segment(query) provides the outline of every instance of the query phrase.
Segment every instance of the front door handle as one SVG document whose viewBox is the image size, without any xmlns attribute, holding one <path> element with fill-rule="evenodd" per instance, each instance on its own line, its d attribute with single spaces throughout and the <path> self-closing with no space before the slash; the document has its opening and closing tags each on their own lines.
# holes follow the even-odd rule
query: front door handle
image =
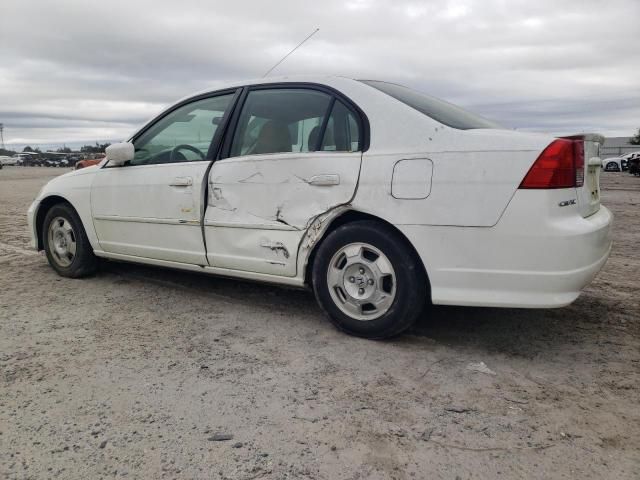
<svg viewBox="0 0 640 480">
<path fill-rule="evenodd" d="M 323 174 L 321 175 L 315 175 L 307 182 L 311 185 L 318 186 L 334 186 L 340 184 L 340 179 L 339 175 L 335 174 Z"/>
<path fill-rule="evenodd" d="M 193 185 L 193 181 L 191 177 L 175 177 L 168 186 L 179 187 L 186 187 L 191 186 Z"/>
</svg>

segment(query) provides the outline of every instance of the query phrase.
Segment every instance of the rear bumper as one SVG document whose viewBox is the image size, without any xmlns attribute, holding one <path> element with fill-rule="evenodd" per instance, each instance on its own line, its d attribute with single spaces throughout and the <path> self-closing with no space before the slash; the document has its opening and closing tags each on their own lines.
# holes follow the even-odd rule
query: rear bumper
<svg viewBox="0 0 640 480">
<path fill-rule="evenodd" d="M 613 216 L 606 207 L 601 206 L 598 212 L 586 218 L 581 217 L 576 210 L 559 208 L 557 200 L 567 196 L 565 191 L 549 191 L 546 205 L 553 205 L 545 215 L 531 213 L 532 205 L 540 205 L 540 201 L 532 202 L 531 195 L 540 195 L 540 192 L 518 191 L 498 224 L 491 228 L 399 226 L 412 242 L 424 262 L 430 279 L 432 300 L 434 304 L 531 308 L 549 308 L 566 306 L 575 300 L 605 264 L 611 249 L 611 227 Z"/>
<path fill-rule="evenodd" d="M 589 284 L 606 262 L 610 251 L 610 246 L 603 256 L 590 265 L 567 271 L 523 271 L 475 270 L 460 268 L 449 269 L 439 272 L 446 282 L 456 283 L 456 286 L 432 287 L 432 301 L 436 304 L 525 308 L 552 308 L 563 307 L 570 304 L 577 299 L 584 287 Z"/>
</svg>

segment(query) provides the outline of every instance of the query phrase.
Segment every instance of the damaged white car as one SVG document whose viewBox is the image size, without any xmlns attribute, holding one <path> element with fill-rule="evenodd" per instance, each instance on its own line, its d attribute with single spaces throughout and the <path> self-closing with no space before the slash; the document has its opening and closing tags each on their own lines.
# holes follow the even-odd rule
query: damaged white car
<svg viewBox="0 0 640 480">
<path fill-rule="evenodd" d="M 150 264 L 313 289 L 321 307 L 336 326 L 352 334 L 372 338 L 390 337 L 406 330 L 427 304 L 515 307 L 561 307 L 574 301 L 603 265 L 610 252 L 611 213 L 599 203 L 600 136 L 591 134 L 560 138 L 507 130 L 450 104 L 391 83 L 324 77 L 320 78 L 258 80 L 192 96 L 176 103 L 142 128 L 128 142 L 110 146 L 104 163 L 63 175 L 48 182 L 31 207 L 28 215 L 34 248 L 44 250 L 52 267 L 62 276 L 81 277 L 95 271 L 98 257 Z"/>
</svg>

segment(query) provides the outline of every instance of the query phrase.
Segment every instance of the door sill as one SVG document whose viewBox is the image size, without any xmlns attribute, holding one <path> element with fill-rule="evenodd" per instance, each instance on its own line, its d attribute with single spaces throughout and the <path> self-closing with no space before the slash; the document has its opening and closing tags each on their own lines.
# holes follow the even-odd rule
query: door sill
<svg viewBox="0 0 640 480">
<path fill-rule="evenodd" d="M 128 255 L 94 250 L 94 253 L 97 257 L 128 262 L 191 271 L 232 278 L 235 278 L 267 283 L 277 284 L 303 288 L 305 287 L 304 280 L 298 277 L 289 277 L 260 273 L 241 271 L 215 267 L 183 263 Z"/>
</svg>

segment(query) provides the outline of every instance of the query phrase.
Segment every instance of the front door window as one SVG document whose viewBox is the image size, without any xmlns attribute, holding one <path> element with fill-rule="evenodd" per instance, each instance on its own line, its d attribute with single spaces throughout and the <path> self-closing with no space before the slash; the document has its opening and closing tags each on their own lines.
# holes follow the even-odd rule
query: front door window
<svg viewBox="0 0 640 480">
<path fill-rule="evenodd" d="M 142 165 L 200 161 L 208 159 L 209 147 L 227 109 L 232 101 L 233 93 L 220 96 L 199 100 L 180 107 L 164 117 L 146 131 L 134 142 L 135 148 L 135 155 L 130 165 Z"/>
</svg>

